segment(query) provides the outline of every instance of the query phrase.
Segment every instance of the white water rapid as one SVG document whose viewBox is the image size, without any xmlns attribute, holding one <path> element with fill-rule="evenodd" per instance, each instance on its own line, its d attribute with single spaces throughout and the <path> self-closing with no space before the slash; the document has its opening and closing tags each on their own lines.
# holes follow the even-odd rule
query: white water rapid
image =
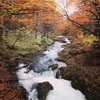
<svg viewBox="0 0 100 100">
<path fill-rule="evenodd" d="M 23 68 L 17 71 L 16 73 L 19 80 L 19 84 L 23 86 L 26 90 L 29 95 L 28 96 L 28 100 L 38 100 L 37 95 L 38 91 L 34 88 L 32 87 L 35 87 L 37 83 L 41 83 L 47 81 L 53 86 L 53 90 L 49 91 L 48 95 L 47 96 L 46 100 L 86 100 L 85 96 L 78 90 L 75 90 L 71 85 L 71 81 L 66 80 L 62 79 L 56 79 L 55 76 L 55 71 L 53 71 L 47 67 L 50 67 L 48 66 L 54 64 L 58 64 L 58 67 L 64 67 L 68 66 L 63 62 L 60 62 L 56 60 L 55 60 L 58 56 L 58 52 L 62 50 L 63 50 L 62 45 L 65 44 L 65 43 L 55 42 L 52 46 L 48 46 L 47 50 L 42 53 L 45 54 L 43 57 L 38 58 L 38 60 L 35 66 L 42 67 L 44 68 L 43 71 L 38 73 L 37 73 L 32 70 L 28 73 L 24 73 L 28 70 L 25 68 Z M 70 41 L 66 38 L 65 38 L 66 44 L 67 42 L 69 45 Z M 22 64 L 19 67 L 25 66 Z M 47 68 L 45 69 L 44 67 L 45 67 Z"/>
</svg>

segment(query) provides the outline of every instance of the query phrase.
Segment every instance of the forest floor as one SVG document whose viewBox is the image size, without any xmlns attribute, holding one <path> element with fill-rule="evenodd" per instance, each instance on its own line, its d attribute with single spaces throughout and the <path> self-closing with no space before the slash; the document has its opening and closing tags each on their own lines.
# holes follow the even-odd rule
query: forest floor
<svg viewBox="0 0 100 100">
<path fill-rule="evenodd" d="M 67 79 L 72 81 L 72 86 L 76 89 L 78 89 L 86 96 L 87 100 L 100 100 L 100 41 L 95 41 L 92 45 L 88 46 L 85 46 L 80 43 L 81 42 L 76 42 L 77 40 L 78 39 L 72 36 L 68 36 L 68 38 L 70 38 L 72 42 L 70 42 L 72 43 L 64 46 L 63 45 L 64 49 L 64 50 L 59 53 L 59 55 L 58 60 L 66 62 L 68 66 L 67 68 L 61 68 L 60 70 L 62 78 Z"/>
</svg>

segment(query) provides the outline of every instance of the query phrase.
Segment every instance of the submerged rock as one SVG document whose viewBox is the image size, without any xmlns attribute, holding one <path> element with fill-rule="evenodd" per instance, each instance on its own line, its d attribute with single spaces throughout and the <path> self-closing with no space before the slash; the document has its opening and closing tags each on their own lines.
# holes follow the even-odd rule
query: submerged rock
<svg viewBox="0 0 100 100">
<path fill-rule="evenodd" d="M 53 90 L 53 86 L 48 82 L 42 82 L 44 83 L 40 83 L 37 85 L 38 95 L 39 100 L 46 100 L 47 95 L 50 90 Z"/>
</svg>

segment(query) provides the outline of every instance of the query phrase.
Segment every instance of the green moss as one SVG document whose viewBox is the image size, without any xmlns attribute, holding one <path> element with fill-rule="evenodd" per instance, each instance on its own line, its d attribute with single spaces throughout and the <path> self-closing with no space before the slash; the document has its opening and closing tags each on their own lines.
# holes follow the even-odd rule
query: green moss
<svg viewBox="0 0 100 100">
<path fill-rule="evenodd" d="M 41 38 L 41 33 L 38 33 L 37 37 L 35 40 L 34 35 L 29 34 L 25 35 L 25 33 L 22 33 L 20 34 L 25 37 L 20 38 L 16 43 L 14 49 L 11 49 L 18 36 L 18 31 L 15 33 L 11 31 L 8 33 L 8 36 L 5 36 L 4 34 L 3 39 L 5 47 L 6 48 L 2 48 L 6 50 L 3 50 L 5 51 L 1 50 L 2 51 L 4 51 L 0 53 L 1 54 L 3 55 L 4 54 L 12 56 L 21 55 L 30 54 L 28 53 L 33 53 L 33 54 L 42 50 L 48 45 L 50 45 L 54 42 L 50 39 L 45 37 L 43 38 Z"/>
<path fill-rule="evenodd" d="M 48 45 L 51 45 L 53 42 L 51 39 L 44 37 L 43 37 L 42 41 Z"/>
</svg>

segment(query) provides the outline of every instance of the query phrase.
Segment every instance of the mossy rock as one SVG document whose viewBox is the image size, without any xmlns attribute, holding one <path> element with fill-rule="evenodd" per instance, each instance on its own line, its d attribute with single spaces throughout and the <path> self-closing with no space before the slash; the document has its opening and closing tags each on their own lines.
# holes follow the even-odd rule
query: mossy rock
<svg viewBox="0 0 100 100">
<path fill-rule="evenodd" d="M 37 85 L 38 95 L 39 100 L 46 100 L 47 95 L 50 90 L 53 90 L 53 86 L 48 82 L 42 82 L 44 83 L 40 83 Z"/>
<path fill-rule="evenodd" d="M 54 65 L 50 65 L 49 68 L 52 68 L 50 69 L 54 70 L 58 68 L 58 64 L 52 64 Z"/>
<path fill-rule="evenodd" d="M 56 74 L 56 78 L 59 78 L 57 79 L 61 78 L 60 70 L 58 70 Z"/>
</svg>

